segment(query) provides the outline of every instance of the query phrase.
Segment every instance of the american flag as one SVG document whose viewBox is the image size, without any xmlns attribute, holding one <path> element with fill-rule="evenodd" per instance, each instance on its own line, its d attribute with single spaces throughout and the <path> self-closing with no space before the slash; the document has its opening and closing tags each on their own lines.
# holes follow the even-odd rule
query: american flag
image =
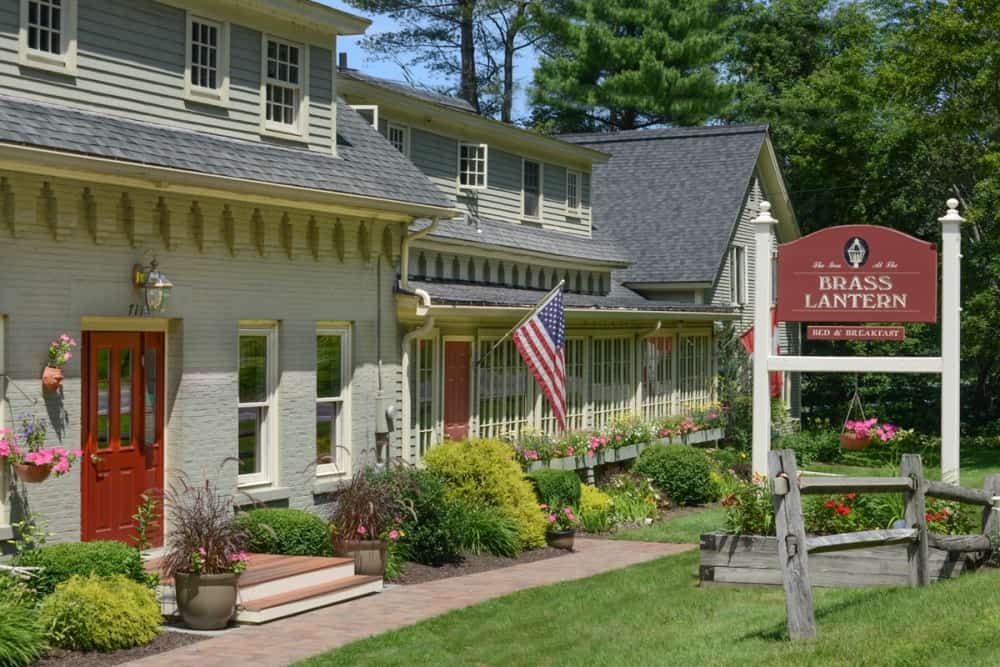
<svg viewBox="0 0 1000 667">
<path fill-rule="evenodd" d="M 539 304 L 531 316 L 514 331 L 512 338 L 523 359 L 535 378 L 549 402 L 554 416 L 561 430 L 566 430 L 565 329 L 564 309 L 562 288 L 558 287 Z"/>
</svg>

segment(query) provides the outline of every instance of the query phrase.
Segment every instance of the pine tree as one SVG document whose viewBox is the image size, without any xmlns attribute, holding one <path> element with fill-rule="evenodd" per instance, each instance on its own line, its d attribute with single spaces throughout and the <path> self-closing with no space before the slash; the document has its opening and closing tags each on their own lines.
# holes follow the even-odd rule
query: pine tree
<svg viewBox="0 0 1000 667">
<path fill-rule="evenodd" d="M 531 93 L 535 123 L 544 129 L 558 131 L 591 130 L 624 130 L 656 125 L 695 125 L 720 115 L 731 101 L 731 88 L 720 81 L 718 66 L 725 52 L 726 20 L 714 0 L 552 0 L 540 11 L 539 28 L 546 36 Z"/>
</svg>

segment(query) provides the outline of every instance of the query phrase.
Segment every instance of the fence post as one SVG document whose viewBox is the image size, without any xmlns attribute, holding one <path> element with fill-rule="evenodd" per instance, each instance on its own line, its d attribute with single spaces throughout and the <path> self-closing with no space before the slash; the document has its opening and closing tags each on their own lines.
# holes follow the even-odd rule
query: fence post
<svg viewBox="0 0 1000 667">
<path fill-rule="evenodd" d="M 983 534 L 992 540 L 997 533 L 1000 526 L 1000 507 L 1000 500 L 994 500 L 992 505 L 984 507 L 982 517 L 982 530 Z M 984 490 L 994 498 L 1000 497 L 1000 474 L 991 474 L 986 477 L 984 483 Z"/>
<path fill-rule="evenodd" d="M 772 486 L 779 562 L 782 575 L 789 636 L 791 640 L 810 639 L 816 637 L 816 630 L 812 597 L 807 568 L 807 547 L 800 495 L 797 480 L 797 469 L 794 452 L 790 450 L 770 451 L 768 456 L 769 482 Z M 781 476 L 785 478 L 782 482 L 777 482 Z"/>
<path fill-rule="evenodd" d="M 921 456 L 914 454 L 903 454 L 901 464 L 901 474 L 913 480 L 914 488 L 904 492 L 905 520 L 908 527 L 917 529 L 917 542 L 907 545 L 907 557 L 910 586 L 926 586 L 929 582 L 929 572 L 928 533 L 926 515 L 924 480 Z"/>
</svg>

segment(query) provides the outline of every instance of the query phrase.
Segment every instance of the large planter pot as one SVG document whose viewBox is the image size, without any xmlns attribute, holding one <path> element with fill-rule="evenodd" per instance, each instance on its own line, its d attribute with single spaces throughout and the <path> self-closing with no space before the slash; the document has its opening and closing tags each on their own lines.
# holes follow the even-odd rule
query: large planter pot
<svg viewBox="0 0 1000 667">
<path fill-rule="evenodd" d="M 841 433 L 839 437 L 842 448 L 848 450 L 856 451 L 865 450 L 870 445 L 871 439 L 869 438 L 859 438 L 853 433 Z"/>
<path fill-rule="evenodd" d="M 63 369 L 56 367 L 46 366 L 43 372 L 42 381 L 44 391 L 52 392 L 57 390 L 62 384 L 64 378 Z"/>
<path fill-rule="evenodd" d="M 182 618 L 191 628 L 199 630 L 216 630 L 226 627 L 236 611 L 239 575 L 235 573 L 215 574 L 200 574 L 178 573 L 174 576 L 177 606 Z"/>
<path fill-rule="evenodd" d="M 18 478 L 25 483 L 42 483 L 50 476 L 52 465 L 38 465 L 27 463 L 29 464 L 14 464 L 13 468 Z"/>
<path fill-rule="evenodd" d="M 333 544 L 335 552 L 340 556 L 354 558 L 354 574 L 383 577 L 385 573 L 387 542 L 376 540 L 334 540 Z"/>
<path fill-rule="evenodd" d="M 575 529 L 569 529 L 560 531 L 551 531 L 546 534 L 546 540 L 549 546 L 560 549 L 571 550 L 573 549 L 575 534 Z"/>
</svg>

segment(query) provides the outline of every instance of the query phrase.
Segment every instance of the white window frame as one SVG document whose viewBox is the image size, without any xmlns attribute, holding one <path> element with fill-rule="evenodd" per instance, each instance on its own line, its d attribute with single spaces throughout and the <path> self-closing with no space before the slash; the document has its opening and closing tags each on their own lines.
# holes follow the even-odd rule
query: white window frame
<svg viewBox="0 0 1000 667">
<path fill-rule="evenodd" d="M 377 130 L 379 125 L 379 109 L 378 105 L 357 104 L 349 106 L 357 112 L 370 111 L 372 114 L 371 126 Z M 363 120 L 364 116 L 362 116 Z"/>
<path fill-rule="evenodd" d="M 729 298 L 732 306 L 744 306 L 748 303 L 749 292 L 747 283 L 749 275 L 747 260 L 747 248 L 743 245 L 731 245 L 728 251 L 729 285 Z"/>
<path fill-rule="evenodd" d="M 315 336 L 341 336 L 341 395 L 336 398 L 314 396 L 315 404 L 326 403 L 341 403 L 341 409 L 337 427 L 337 442 L 339 446 L 334 454 L 334 461 L 326 464 L 316 463 L 316 476 L 342 475 L 351 471 L 351 435 L 350 430 L 351 379 L 353 375 L 351 361 L 351 328 L 349 324 L 321 324 L 317 326 Z"/>
<path fill-rule="evenodd" d="M 567 170 L 566 187 L 566 215 L 574 217 L 579 217 L 581 213 L 582 203 L 582 175 L 579 171 Z M 571 206 L 569 194 L 570 192 L 570 180 L 575 178 L 576 184 L 576 206 Z"/>
<path fill-rule="evenodd" d="M 407 159 L 410 155 L 410 127 L 390 121 L 387 121 L 386 126 L 386 139 L 395 147 L 391 135 L 394 130 L 398 131 L 402 133 L 402 147 L 400 151 Z"/>
<path fill-rule="evenodd" d="M 238 412 L 240 408 L 266 407 L 265 423 L 261 430 L 264 441 L 260 449 L 260 472 L 238 476 L 238 487 L 269 485 L 273 483 L 273 472 L 276 468 L 279 436 L 278 421 L 278 323 L 240 323 L 237 339 L 236 355 L 237 405 L 237 430 L 238 428 Z M 267 398 L 264 402 L 243 403 L 239 401 L 239 365 L 240 361 L 239 338 L 245 335 L 250 336 L 264 336 L 266 340 L 267 366 L 265 376 L 267 384 Z"/>
<path fill-rule="evenodd" d="M 230 76 L 230 23 L 209 18 L 188 11 L 186 15 L 185 70 L 185 99 L 193 102 L 221 106 L 228 106 L 229 102 Z M 192 25 L 195 21 L 216 28 L 218 32 L 218 37 L 216 45 L 217 55 L 216 68 L 218 86 L 214 89 L 194 85 L 192 78 L 193 63 L 192 58 L 192 47 L 194 38 Z"/>
<path fill-rule="evenodd" d="M 261 73 L 260 96 L 260 131 L 262 135 L 291 140 L 308 140 L 309 134 L 309 49 L 308 44 L 293 41 L 269 34 L 261 34 Z M 270 79 L 267 74 L 268 43 L 272 41 L 279 45 L 285 45 L 299 50 L 299 83 L 295 85 L 276 79 Z M 278 86 L 294 89 L 298 92 L 294 126 L 267 120 L 267 86 L 272 83 Z"/>
<path fill-rule="evenodd" d="M 456 161 L 456 182 L 458 191 L 480 190 L 484 190 L 488 188 L 489 163 L 489 150 L 488 145 L 484 143 L 464 142 L 460 141 L 457 146 Z M 478 150 L 482 150 L 483 171 L 482 174 L 482 184 L 478 185 L 462 184 L 462 178 L 463 174 L 462 169 L 462 153 L 463 147 L 472 147 Z M 466 173 L 478 175 L 478 172 L 468 172 Z"/>
<path fill-rule="evenodd" d="M 60 40 L 62 51 L 59 55 L 40 50 L 29 48 L 28 35 L 29 0 L 20 0 L 18 51 L 18 63 L 22 66 L 51 71 L 74 76 L 77 70 L 77 0 L 62 0 L 60 24 Z"/>
<path fill-rule="evenodd" d="M 538 221 L 543 219 L 544 215 L 544 164 L 542 161 L 522 158 L 522 164 L 521 173 L 522 177 L 521 188 L 521 207 L 520 214 L 522 219 L 530 221 Z M 538 204 L 536 217 L 525 214 L 526 193 L 525 184 L 526 172 L 525 165 L 530 162 L 538 165 Z"/>
</svg>

